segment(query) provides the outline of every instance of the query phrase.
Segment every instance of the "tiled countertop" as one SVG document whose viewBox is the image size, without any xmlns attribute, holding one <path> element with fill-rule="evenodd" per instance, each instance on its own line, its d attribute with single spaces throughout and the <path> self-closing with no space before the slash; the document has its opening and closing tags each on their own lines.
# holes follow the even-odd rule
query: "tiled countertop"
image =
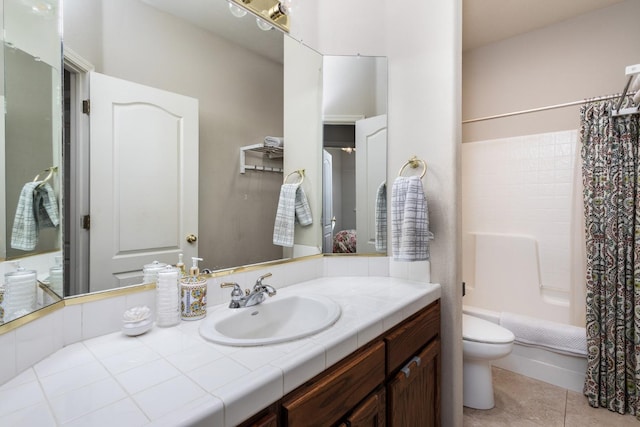
<svg viewBox="0 0 640 427">
<path fill-rule="evenodd" d="M 387 277 L 332 277 L 317 279 L 280 289 L 275 297 L 292 293 L 310 293 L 328 296 L 340 304 L 342 309 L 341 317 L 332 327 L 310 337 L 286 343 L 257 347 L 229 347 L 211 343 L 201 338 L 198 332 L 201 321 L 184 322 L 172 328 L 155 327 L 146 334 L 136 337 L 128 337 L 119 332 L 83 341 L 63 348 L 0 387 L 0 424 L 9 426 L 141 426 L 145 425 L 160 426 L 193 425 L 199 422 L 217 426 L 233 426 L 269 405 L 382 333 L 440 297 L 440 286 Z M 219 305 L 208 310 L 227 310 L 227 306 Z"/>
</svg>

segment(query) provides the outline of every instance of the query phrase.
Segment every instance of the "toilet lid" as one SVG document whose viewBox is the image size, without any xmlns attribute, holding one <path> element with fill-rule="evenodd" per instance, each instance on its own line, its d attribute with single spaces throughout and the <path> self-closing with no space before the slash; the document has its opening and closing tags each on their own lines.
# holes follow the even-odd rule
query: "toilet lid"
<svg viewBox="0 0 640 427">
<path fill-rule="evenodd" d="M 465 340 L 479 342 L 500 344 L 513 342 L 515 338 L 514 334 L 510 331 L 496 324 L 474 316 L 463 314 L 463 339 Z"/>
</svg>

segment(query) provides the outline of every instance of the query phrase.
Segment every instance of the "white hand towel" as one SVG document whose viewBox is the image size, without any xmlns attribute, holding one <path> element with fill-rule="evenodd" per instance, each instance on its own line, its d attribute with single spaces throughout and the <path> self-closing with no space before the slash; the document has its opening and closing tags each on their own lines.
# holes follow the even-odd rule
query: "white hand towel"
<svg viewBox="0 0 640 427">
<path fill-rule="evenodd" d="M 313 220 L 311 211 L 306 194 L 301 186 L 298 185 L 296 190 L 295 201 L 295 209 L 296 219 L 298 223 L 302 226 L 307 226 L 312 224 Z"/>
<path fill-rule="evenodd" d="M 19 197 L 12 230 L 11 248 L 27 251 L 34 250 L 37 244 L 39 232 L 40 228 L 55 227 L 59 226 L 59 219 L 57 201 L 54 191 L 48 183 L 40 181 L 26 183 L 23 187 Z"/>
<path fill-rule="evenodd" d="M 381 252 L 386 252 L 387 248 L 387 197 L 386 182 L 382 182 L 377 189 L 375 207 L 375 225 L 376 229 L 375 238 L 375 250 Z"/>
<path fill-rule="evenodd" d="M 267 147 L 278 147 L 282 148 L 284 144 L 284 140 L 282 137 L 267 136 L 264 140 L 264 145 Z"/>
<path fill-rule="evenodd" d="M 392 246 L 394 259 L 398 261 L 421 261 L 430 259 L 429 246 L 429 241 L 433 239 L 433 235 L 428 229 L 428 207 L 421 180 L 417 175 L 408 177 L 398 177 L 394 182 L 392 190 Z"/>
<path fill-rule="evenodd" d="M 294 241 L 295 221 L 297 220 L 303 227 L 312 224 L 312 217 L 311 212 L 306 195 L 299 184 L 283 184 L 281 188 L 277 211 L 275 220 L 273 238 L 273 244 L 292 248 Z"/>
</svg>

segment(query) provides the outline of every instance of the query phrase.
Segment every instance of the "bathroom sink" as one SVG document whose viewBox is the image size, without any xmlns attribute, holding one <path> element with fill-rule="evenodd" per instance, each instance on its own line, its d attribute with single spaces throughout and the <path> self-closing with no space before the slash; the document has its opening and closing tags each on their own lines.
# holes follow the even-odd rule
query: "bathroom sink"
<svg viewBox="0 0 640 427">
<path fill-rule="evenodd" d="M 199 330 L 202 337 L 216 343 L 234 346 L 257 346 L 284 342 L 299 339 L 316 333 L 330 326 L 337 321 L 341 313 L 340 306 L 329 298 L 319 295 L 293 295 L 283 296 L 277 295 L 260 304 L 250 307 L 233 309 L 225 307 L 207 315 Z"/>
</svg>

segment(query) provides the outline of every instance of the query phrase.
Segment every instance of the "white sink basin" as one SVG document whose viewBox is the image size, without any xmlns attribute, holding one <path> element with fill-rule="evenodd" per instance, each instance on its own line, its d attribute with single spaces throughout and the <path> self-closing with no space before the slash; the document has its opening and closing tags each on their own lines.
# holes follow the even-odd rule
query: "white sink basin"
<svg viewBox="0 0 640 427">
<path fill-rule="evenodd" d="M 277 295 L 256 306 L 235 309 L 225 308 L 216 311 L 208 315 L 201 325 L 199 330 L 202 337 L 216 343 L 235 346 L 255 346 L 278 343 L 302 338 L 318 332 L 330 326 L 337 321 L 341 312 L 340 306 L 329 298 L 318 295 L 295 295 L 281 296 Z"/>
</svg>

